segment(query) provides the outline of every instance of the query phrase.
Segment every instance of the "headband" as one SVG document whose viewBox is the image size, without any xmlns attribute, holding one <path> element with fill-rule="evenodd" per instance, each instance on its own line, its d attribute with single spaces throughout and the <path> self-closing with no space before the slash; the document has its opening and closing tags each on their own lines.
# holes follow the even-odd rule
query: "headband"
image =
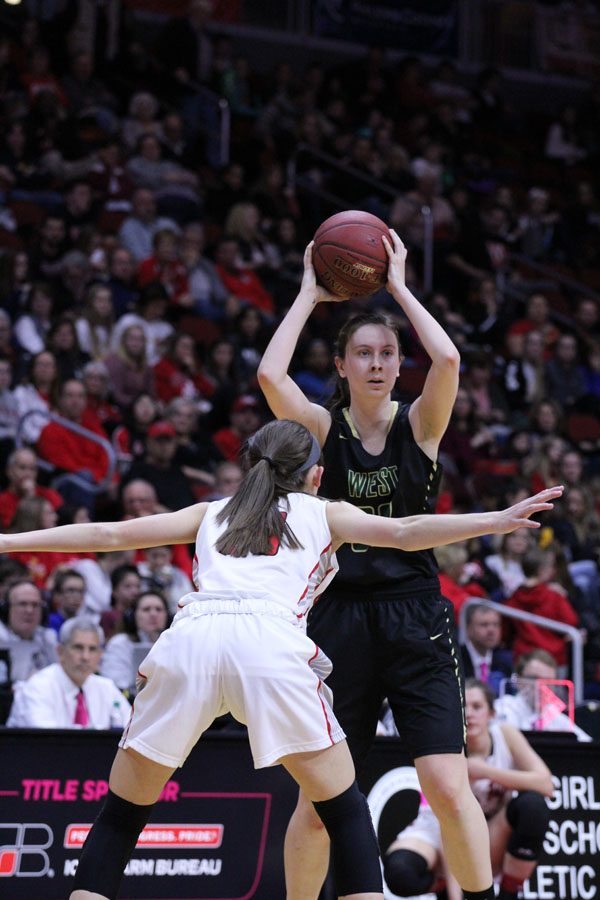
<svg viewBox="0 0 600 900">
<path fill-rule="evenodd" d="M 313 434 L 311 432 L 311 440 L 312 438 L 311 448 L 305 462 L 295 470 L 293 474 L 301 474 L 306 472 L 314 465 L 318 462 L 321 456 L 322 452 L 321 446 Z"/>
</svg>

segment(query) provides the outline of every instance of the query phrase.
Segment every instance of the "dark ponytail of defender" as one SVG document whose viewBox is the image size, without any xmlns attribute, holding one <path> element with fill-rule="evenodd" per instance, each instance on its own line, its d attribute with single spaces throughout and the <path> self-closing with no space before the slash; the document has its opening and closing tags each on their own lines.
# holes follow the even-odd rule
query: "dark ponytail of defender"
<svg viewBox="0 0 600 900">
<path fill-rule="evenodd" d="M 303 490 L 307 471 L 321 459 L 320 447 L 309 430 L 299 423 L 287 419 L 266 424 L 249 440 L 245 450 L 246 461 L 250 468 L 237 491 L 217 516 L 218 525 L 227 522 L 227 528 L 217 541 L 216 548 L 220 554 L 243 558 L 248 555 L 271 555 L 279 544 L 298 550 L 302 546 L 287 523 L 277 502 L 289 493 Z"/>
<path fill-rule="evenodd" d="M 398 325 L 391 317 L 383 313 L 360 313 L 349 318 L 339 331 L 335 345 L 334 356 L 344 359 L 349 341 L 358 329 L 366 325 L 375 325 L 382 326 L 392 331 L 397 341 L 400 360 L 403 359 Z M 334 393 L 326 404 L 327 410 L 333 411 L 350 406 L 351 398 L 347 379 L 340 376 L 336 370 Z"/>
</svg>

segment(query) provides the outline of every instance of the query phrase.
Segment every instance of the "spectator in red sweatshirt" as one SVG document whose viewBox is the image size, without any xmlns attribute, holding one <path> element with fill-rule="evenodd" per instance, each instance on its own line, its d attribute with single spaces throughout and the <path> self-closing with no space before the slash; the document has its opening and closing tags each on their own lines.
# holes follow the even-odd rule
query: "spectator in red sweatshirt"
<svg viewBox="0 0 600 900">
<path fill-rule="evenodd" d="M 273 298 L 256 273 L 244 265 L 241 261 L 238 240 L 228 237 L 221 240 L 217 246 L 216 257 L 216 269 L 227 290 L 241 301 L 256 307 L 268 316 L 272 316 L 275 310 Z"/>
<path fill-rule="evenodd" d="M 541 616 L 572 626 L 578 626 L 578 616 L 567 597 L 547 584 L 553 575 L 552 555 L 536 548 L 527 552 L 522 562 L 525 581 L 506 601 L 506 606 Z M 565 666 L 567 662 L 567 655 L 564 637 L 560 633 L 552 631 L 528 621 L 514 620 L 509 624 L 514 636 L 512 642 L 513 656 L 515 660 L 523 654 L 535 649 L 544 649 L 555 658 L 559 666 Z"/>
</svg>

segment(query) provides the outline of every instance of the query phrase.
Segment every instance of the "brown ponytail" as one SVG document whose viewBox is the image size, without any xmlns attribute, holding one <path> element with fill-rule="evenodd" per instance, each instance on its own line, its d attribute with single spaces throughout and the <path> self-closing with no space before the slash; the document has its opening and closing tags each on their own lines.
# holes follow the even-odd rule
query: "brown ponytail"
<svg viewBox="0 0 600 900">
<path fill-rule="evenodd" d="M 271 555 L 279 544 L 296 550 L 302 546 L 287 523 L 279 507 L 278 501 L 289 493 L 303 490 L 308 464 L 314 456 L 314 440 L 311 432 L 299 423 L 288 420 L 279 420 L 264 425 L 249 441 L 245 450 L 246 461 L 250 468 L 237 491 L 217 516 L 218 525 L 227 522 L 227 528 L 217 541 L 216 548 L 220 554 L 243 558 L 248 555 Z"/>
</svg>

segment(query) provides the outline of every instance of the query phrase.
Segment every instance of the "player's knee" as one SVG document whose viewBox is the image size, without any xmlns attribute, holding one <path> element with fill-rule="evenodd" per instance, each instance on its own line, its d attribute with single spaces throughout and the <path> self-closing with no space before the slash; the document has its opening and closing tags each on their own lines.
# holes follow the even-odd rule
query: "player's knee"
<svg viewBox="0 0 600 900">
<path fill-rule="evenodd" d="M 364 893 L 382 893 L 382 883 L 378 844 L 366 799 L 359 790 L 357 785 L 354 781 L 351 786 L 341 794 L 329 800 L 316 802 L 314 806 L 326 829 L 331 841 L 333 864 L 338 895 L 343 896 Z"/>
<path fill-rule="evenodd" d="M 535 791 L 524 791 L 511 800 L 507 807 L 506 812 L 507 819 L 512 830 L 506 850 L 516 859 L 535 861 L 540 857 L 546 832 L 549 824 L 550 812 L 543 796 Z"/>
<path fill-rule="evenodd" d="M 434 783 L 428 786 L 427 799 L 437 818 L 442 822 L 448 819 L 455 820 L 461 817 L 468 808 L 473 795 L 465 789 L 465 785 L 451 780 L 437 779 Z"/>
<path fill-rule="evenodd" d="M 395 895 L 402 897 L 412 897 L 427 893 L 434 882 L 434 874 L 428 869 L 426 859 L 420 854 L 407 849 L 397 849 L 384 857 L 383 862 L 385 880 L 388 887 Z"/>
<path fill-rule="evenodd" d="M 294 814 L 294 818 L 301 828 L 310 833 L 312 837 L 320 837 L 325 841 L 327 838 L 327 832 L 323 822 L 316 810 L 314 804 L 305 798 L 302 793 Z"/>
</svg>

